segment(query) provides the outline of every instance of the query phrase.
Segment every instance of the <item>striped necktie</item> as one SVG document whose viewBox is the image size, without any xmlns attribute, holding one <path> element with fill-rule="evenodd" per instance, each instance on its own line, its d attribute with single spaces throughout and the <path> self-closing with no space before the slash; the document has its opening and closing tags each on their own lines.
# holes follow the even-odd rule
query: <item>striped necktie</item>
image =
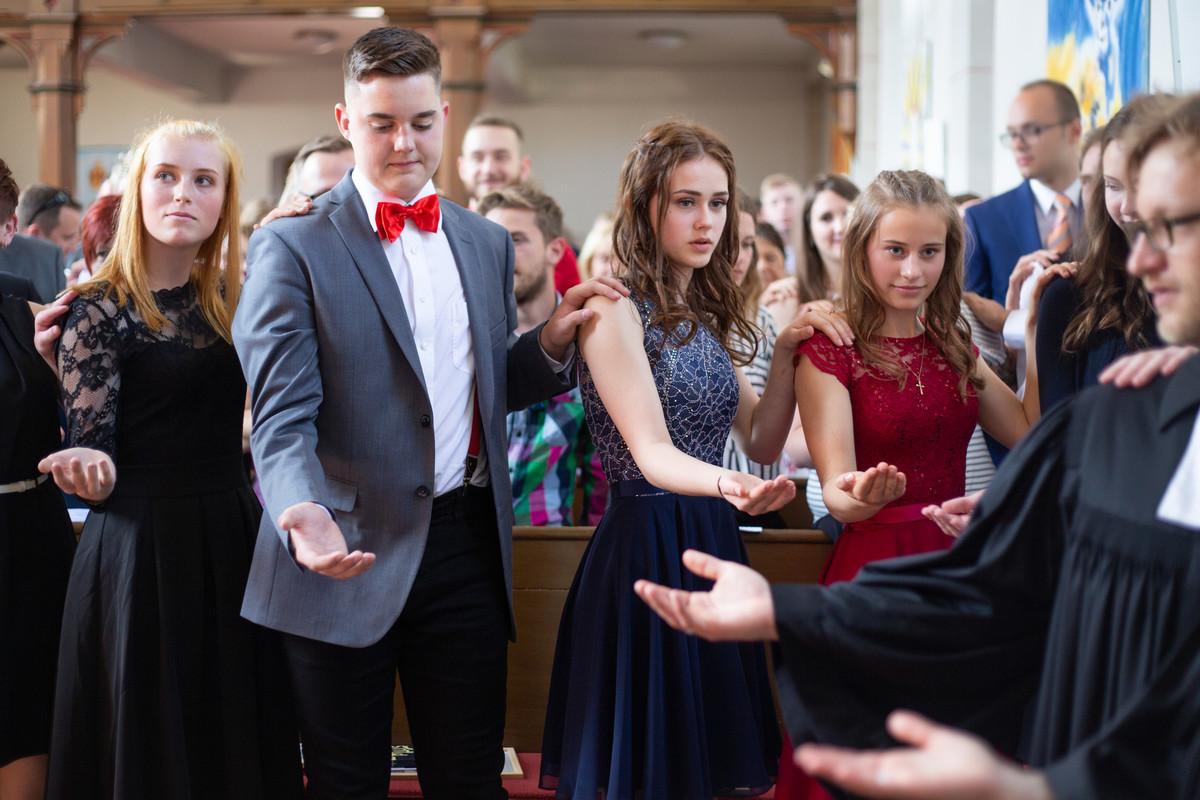
<svg viewBox="0 0 1200 800">
<path fill-rule="evenodd" d="M 1055 200 L 1058 213 L 1052 230 L 1046 240 L 1046 248 L 1062 255 L 1068 252 L 1072 245 L 1072 238 L 1070 230 L 1070 210 L 1072 206 L 1072 200 L 1064 194 L 1057 193 Z"/>
</svg>

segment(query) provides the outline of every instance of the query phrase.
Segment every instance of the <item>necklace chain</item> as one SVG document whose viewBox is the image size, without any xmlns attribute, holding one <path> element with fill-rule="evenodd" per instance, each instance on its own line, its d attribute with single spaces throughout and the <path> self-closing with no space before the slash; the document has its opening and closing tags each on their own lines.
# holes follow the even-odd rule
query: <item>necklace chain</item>
<svg viewBox="0 0 1200 800">
<path fill-rule="evenodd" d="M 921 396 L 923 396 L 925 387 L 922 380 L 923 374 L 923 368 L 926 348 L 923 333 L 920 344 L 921 352 L 918 370 L 914 371 L 909 363 L 904 364 L 909 372 L 915 376 L 917 387 Z"/>
</svg>

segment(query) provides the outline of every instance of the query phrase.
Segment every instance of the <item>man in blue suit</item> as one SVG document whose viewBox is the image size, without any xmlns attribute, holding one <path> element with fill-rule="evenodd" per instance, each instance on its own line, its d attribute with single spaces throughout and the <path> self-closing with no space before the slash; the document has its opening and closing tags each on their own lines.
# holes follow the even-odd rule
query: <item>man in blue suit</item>
<svg viewBox="0 0 1200 800">
<path fill-rule="evenodd" d="M 1025 180 L 1020 185 L 967 210 L 965 218 L 970 237 L 964 289 L 1001 305 L 993 311 L 1002 315 L 1011 271 L 1021 256 L 1044 249 L 1065 253 L 1081 236 L 1081 204 L 1078 161 L 1078 149 L 1081 132 L 1080 110 L 1072 91 L 1062 83 L 1040 79 L 1023 86 L 1012 104 L 1002 142 L 1012 150 L 1017 167 Z M 981 315 L 981 320 L 998 330 L 995 313 Z"/>
</svg>

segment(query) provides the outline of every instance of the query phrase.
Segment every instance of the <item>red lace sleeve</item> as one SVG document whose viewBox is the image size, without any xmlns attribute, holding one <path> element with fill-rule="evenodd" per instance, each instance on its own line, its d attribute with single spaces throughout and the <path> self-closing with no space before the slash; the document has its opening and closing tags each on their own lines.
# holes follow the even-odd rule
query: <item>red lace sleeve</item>
<svg viewBox="0 0 1200 800">
<path fill-rule="evenodd" d="M 844 386 L 849 387 L 851 375 L 851 362 L 854 351 L 852 347 L 838 347 L 824 333 L 817 332 L 810 338 L 799 345 L 794 361 L 798 365 L 800 355 L 806 356 L 820 370 L 835 377 Z"/>
</svg>

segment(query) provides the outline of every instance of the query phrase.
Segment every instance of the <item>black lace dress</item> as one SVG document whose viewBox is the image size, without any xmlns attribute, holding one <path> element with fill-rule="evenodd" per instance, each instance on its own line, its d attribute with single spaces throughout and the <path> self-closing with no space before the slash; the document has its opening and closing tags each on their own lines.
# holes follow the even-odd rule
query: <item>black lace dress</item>
<svg viewBox="0 0 1200 800">
<path fill-rule="evenodd" d="M 261 511 L 242 469 L 240 435 L 245 386 L 235 352 L 205 321 L 192 284 L 153 293 L 168 324 L 153 332 L 132 307 L 93 292 L 74 301 L 65 324 L 59 358 L 71 445 L 102 450 L 112 455 L 118 472 L 114 493 L 86 522 L 69 580 L 60 651 L 47 797 L 56 800 L 88 798 L 271 798 L 300 796 L 297 736 L 289 714 L 286 679 L 273 634 L 240 618 L 239 611 Z"/>
<path fill-rule="evenodd" d="M 20 758 L 48 752 L 52 698 L 60 619 L 75 540 L 61 492 L 50 479 L 32 489 L 0 494 L 0 767 Z M 33 285 L 23 278 L 0 274 L 0 486 L 38 478 L 38 461 L 60 447 L 56 405 L 56 378 L 36 353 L 33 343 L 33 317 L 25 299 L 33 295 Z M 19 292 L 21 296 L 7 295 L 8 290 Z"/>
</svg>

